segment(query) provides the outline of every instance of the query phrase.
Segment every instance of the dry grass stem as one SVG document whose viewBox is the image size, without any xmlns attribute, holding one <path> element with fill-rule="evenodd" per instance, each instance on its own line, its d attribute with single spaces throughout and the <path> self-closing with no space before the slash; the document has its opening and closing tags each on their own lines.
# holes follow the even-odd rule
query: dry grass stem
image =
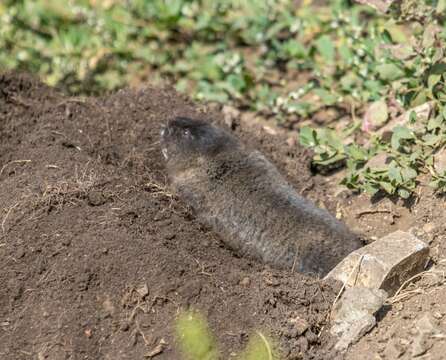
<svg viewBox="0 0 446 360">
<path fill-rule="evenodd" d="M 3 166 L 0 170 L 0 176 L 1 176 L 3 172 L 6 168 L 8 166 L 14 164 L 18 164 L 29 163 L 32 161 L 30 160 L 14 160 L 9 162 L 4 165 Z"/>
<path fill-rule="evenodd" d="M 426 290 L 436 285 L 440 286 L 446 282 L 446 275 L 444 271 L 430 269 L 417 274 L 413 276 L 404 282 L 397 291 L 391 298 L 387 300 L 387 303 L 392 304 L 402 301 L 414 295 L 421 294 L 426 294 L 427 292 Z M 422 279 L 428 276 L 440 276 L 441 280 L 434 285 L 430 284 L 421 285 L 411 289 L 407 289 L 411 285 L 416 286 L 412 283 L 418 278 Z"/>
<path fill-rule="evenodd" d="M 1 226 L 3 233 L 5 233 L 5 224 L 8 217 L 14 208 L 15 209 L 18 205 L 19 207 L 20 202 L 19 202 L 8 208 L 7 212 L 2 221 Z"/>
<path fill-rule="evenodd" d="M 358 261 L 358 262 L 349 274 L 347 279 L 343 284 L 334 301 L 332 305 L 332 310 L 342 294 L 347 284 L 350 280 L 353 274 L 357 270 L 356 276 L 354 284 L 356 284 L 357 277 L 360 271 L 359 271 L 364 255 L 361 255 L 361 256 Z"/>
</svg>

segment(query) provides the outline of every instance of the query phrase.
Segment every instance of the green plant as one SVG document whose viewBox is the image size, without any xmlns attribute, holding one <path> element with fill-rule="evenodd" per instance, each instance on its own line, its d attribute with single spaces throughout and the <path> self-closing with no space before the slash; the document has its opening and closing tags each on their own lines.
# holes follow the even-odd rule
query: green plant
<svg viewBox="0 0 446 360">
<path fill-rule="evenodd" d="M 200 313 L 193 311 L 187 311 L 181 313 L 178 318 L 176 324 L 176 333 L 181 352 L 185 359 L 196 360 L 215 360 L 220 358 L 218 352 L 214 338 L 209 329 L 206 319 Z M 244 351 L 238 356 L 237 360 L 278 360 L 279 358 L 275 345 L 271 340 L 261 333 L 257 331 L 250 339 Z"/>
<path fill-rule="evenodd" d="M 371 104 L 373 121 L 381 127 L 389 118 L 387 103 L 392 102 L 398 103 L 406 114 L 391 128 L 391 137 L 367 128 L 372 124 L 366 124 L 366 130 L 372 134 L 367 146 L 359 145 L 357 141 L 350 142 L 346 136 L 326 129 L 320 129 L 316 131 L 306 128 L 301 129 L 300 138 L 301 144 L 315 149 L 314 163 L 322 165 L 328 165 L 341 159 L 347 164 L 347 174 L 342 183 L 351 188 L 366 191 L 372 194 L 383 191 L 389 194 L 407 198 L 412 194 L 421 178 L 430 172 L 432 176 L 431 185 L 439 191 L 444 191 L 445 182 L 442 174 L 436 174 L 433 165 L 433 155 L 445 146 L 446 132 L 446 94 L 444 84 L 446 73 L 446 66 L 443 55 L 446 49 L 444 42 L 446 35 L 435 16 L 436 12 L 432 6 L 426 11 L 427 4 L 408 1 L 398 2 L 401 6 L 395 15 L 401 22 L 390 21 L 376 35 L 379 39 L 379 45 L 371 59 L 369 77 L 376 78 L 388 85 L 381 88 L 381 99 Z M 384 161 L 378 166 L 366 162 L 379 154 Z M 411 29 L 413 36 L 409 38 L 404 33 L 404 29 Z M 424 113 L 410 110 L 428 109 Z M 358 134 L 359 139 L 364 138 L 364 134 Z M 407 18 L 417 21 L 408 23 Z M 420 13 L 424 16 L 414 16 Z"/>
<path fill-rule="evenodd" d="M 350 126 L 345 130 L 317 130 L 314 140 L 315 162 L 319 167 L 347 165 L 347 173 L 343 183 L 349 187 L 374 193 L 382 191 L 408 198 L 424 176 L 432 177 L 431 185 L 444 192 L 444 184 L 433 163 L 433 155 L 443 147 L 446 97 L 445 82 L 445 0 L 398 0 L 393 11 L 393 18 L 379 14 L 370 7 L 354 4 L 347 0 L 336 0 L 316 8 L 311 5 L 297 6 L 294 0 L 174 0 L 139 0 L 125 3 L 121 1 L 65 0 L 7 1 L 0 3 L 0 68 L 25 70 L 37 73 L 49 84 L 58 86 L 73 94 L 99 94 L 128 85 L 167 80 L 197 99 L 224 103 L 254 112 L 289 127 L 314 117 L 325 118 L 328 110 L 335 114 L 328 126 L 336 127 L 338 119 L 351 117 Z M 412 108 L 414 114 L 398 124 L 400 128 L 390 140 L 374 129 L 393 120 L 402 113 L 410 113 Z M 377 170 L 366 162 L 380 154 L 386 154 L 393 167 Z M 428 104 L 428 114 L 421 114 L 416 108 Z M 356 116 L 366 113 L 362 126 Z M 304 139 L 310 131 L 302 129 Z"/>
<path fill-rule="evenodd" d="M 185 359 L 196 360 L 215 360 L 218 358 L 218 354 L 214 340 L 208 327 L 206 319 L 200 314 L 196 312 L 182 312 L 177 320 L 176 327 L 176 332 L 181 351 L 185 358 Z"/>
</svg>

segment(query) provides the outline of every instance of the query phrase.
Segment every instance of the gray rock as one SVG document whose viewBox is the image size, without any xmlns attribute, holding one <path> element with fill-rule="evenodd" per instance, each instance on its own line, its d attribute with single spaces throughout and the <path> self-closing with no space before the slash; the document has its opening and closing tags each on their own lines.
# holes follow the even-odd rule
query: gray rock
<svg viewBox="0 0 446 360">
<path fill-rule="evenodd" d="M 420 336 L 415 337 L 413 343 L 412 342 L 411 353 L 412 357 L 417 357 L 425 354 L 429 349 L 432 345 L 427 342 L 427 337 L 423 335 L 418 335 Z"/>
<path fill-rule="evenodd" d="M 360 286 L 365 287 L 385 290 L 389 295 L 393 295 L 405 281 L 423 270 L 428 259 L 429 251 L 428 245 L 413 235 L 402 231 L 397 231 L 378 240 L 351 253 L 343 260 L 327 275 L 325 279 L 333 278 L 342 282 L 348 287 Z"/>
<path fill-rule="evenodd" d="M 429 118 L 433 108 L 433 102 L 428 102 L 410 109 L 400 116 L 394 119 L 389 122 L 384 126 L 377 131 L 377 134 L 390 139 L 390 135 L 393 133 L 393 129 L 397 126 L 405 126 L 417 133 L 423 130 L 425 125 Z M 413 111 L 416 115 L 418 120 L 414 123 L 410 123 L 410 116 Z"/>
<path fill-rule="evenodd" d="M 417 331 L 417 335 L 414 337 L 411 349 L 411 353 L 413 357 L 417 357 L 425 354 L 433 345 L 432 341 L 429 341 L 432 336 L 440 334 L 440 331 L 437 325 L 435 320 L 431 314 L 426 313 L 418 319 L 415 323 L 415 327 Z"/>
<path fill-rule="evenodd" d="M 333 308 L 332 317 L 332 323 L 331 334 L 337 336 L 339 339 L 335 346 L 336 349 L 340 351 L 346 350 L 348 346 L 356 342 L 376 325 L 376 320 L 374 315 L 382 306 L 388 295 L 384 290 L 376 289 L 372 289 L 364 287 L 354 287 L 346 289 L 343 295 Z"/>
<path fill-rule="evenodd" d="M 401 357 L 405 352 L 405 349 L 400 343 L 397 339 L 391 339 L 387 344 L 384 350 L 384 354 L 387 360 L 388 359 L 397 359 Z"/>
</svg>

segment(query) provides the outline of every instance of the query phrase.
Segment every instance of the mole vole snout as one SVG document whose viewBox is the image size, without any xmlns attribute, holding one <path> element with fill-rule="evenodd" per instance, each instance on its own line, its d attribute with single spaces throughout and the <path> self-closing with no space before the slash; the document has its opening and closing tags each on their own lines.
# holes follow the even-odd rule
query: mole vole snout
<svg viewBox="0 0 446 360">
<path fill-rule="evenodd" d="M 161 130 L 161 137 L 162 151 L 164 156 L 167 160 L 172 157 L 179 159 L 201 156 L 210 156 L 215 155 L 229 145 L 235 146 L 236 142 L 231 139 L 229 134 L 222 129 L 215 127 L 208 123 L 203 121 L 190 119 L 183 117 L 176 117 L 168 122 Z"/>
<path fill-rule="evenodd" d="M 349 253 L 361 246 L 359 239 L 343 224 L 325 210 L 319 208 L 298 194 L 288 183 L 273 164 L 258 151 L 246 148 L 234 136 L 222 129 L 204 121 L 181 117 L 169 121 L 161 131 L 161 145 L 170 182 L 173 189 L 195 212 L 199 220 L 213 229 L 227 246 L 242 256 L 247 256 L 276 267 L 323 276 Z"/>
</svg>

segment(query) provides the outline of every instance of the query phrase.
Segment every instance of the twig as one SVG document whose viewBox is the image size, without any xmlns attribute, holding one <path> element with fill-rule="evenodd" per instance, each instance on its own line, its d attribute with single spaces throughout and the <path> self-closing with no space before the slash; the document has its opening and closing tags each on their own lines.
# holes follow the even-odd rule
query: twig
<svg viewBox="0 0 446 360">
<path fill-rule="evenodd" d="M 9 208 L 7 212 L 2 221 L 1 226 L 3 233 L 5 232 L 5 224 L 8 217 L 14 208 L 15 208 L 21 203 L 19 202 Z"/>
<path fill-rule="evenodd" d="M 393 304 L 408 296 L 409 294 L 418 293 L 423 293 L 423 290 L 420 288 L 409 291 L 405 292 L 407 293 L 402 294 L 403 289 L 409 284 L 419 277 L 423 277 L 427 275 L 442 275 L 444 279 L 446 276 L 444 272 L 442 271 L 427 270 L 413 276 L 404 282 L 403 283 L 399 288 L 395 294 L 387 301 L 391 304 Z"/>
<path fill-rule="evenodd" d="M 398 217 L 399 215 L 394 213 L 392 210 L 388 209 L 371 209 L 367 210 L 364 210 L 359 212 L 355 214 L 355 217 L 358 218 L 362 217 L 362 215 L 372 214 L 381 213 L 388 213 Z"/>
<path fill-rule="evenodd" d="M 296 264 L 297 262 L 297 253 L 296 251 L 293 261 L 293 266 L 292 264 L 291 272 L 294 273 Z"/>
<path fill-rule="evenodd" d="M 361 256 L 358 261 L 358 262 L 355 266 L 351 271 L 348 276 L 345 282 L 343 282 L 343 284 L 334 301 L 332 305 L 332 309 L 333 308 L 335 304 L 336 304 L 343 292 L 347 284 L 350 280 L 353 273 L 358 269 L 358 270 L 354 284 L 356 284 L 357 277 L 359 273 L 359 269 L 363 259 L 364 255 L 361 255 Z"/>
<path fill-rule="evenodd" d="M 152 344 L 151 343 L 146 337 L 144 333 L 141 329 L 138 321 L 135 321 L 135 324 L 137 332 L 142 336 L 144 342 L 146 347 L 148 347 Z"/>
</svg>

